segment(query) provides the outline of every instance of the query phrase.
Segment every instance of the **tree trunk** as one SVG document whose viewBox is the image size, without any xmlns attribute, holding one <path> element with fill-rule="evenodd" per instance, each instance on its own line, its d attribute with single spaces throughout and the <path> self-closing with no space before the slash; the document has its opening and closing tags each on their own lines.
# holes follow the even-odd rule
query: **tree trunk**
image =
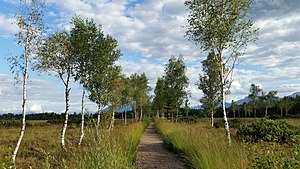
<svg viewBox="0 0 300 169">
<path fill-rule="evenodd" d="M 176 124 L 178 122 L 178 118 L 179 114 L 178 107 L 176 107 Z"/>
<path fill-rule="evenodd" d="M 140 106 L 141 108 L 140 114 L 140 118 L 139 121 L 143 120 L 142 119 L 143 113 L 142 105 Z"/>
<path fill-rule="evenodd" d="M 22 112 L 22 117 L 23 115 L 22 121 L 22 125 L 19 138 L 17 142 L 17 144 L 13 152 L 12 158 L 12 162 L 15 166 L 15 162 L 16 156 L 18 151 L 24 135 L 26 126 L 26 110 L 27 92 L 27 82 L 28 74 L 29 58 L 28 53 L 29 55 L 29 40 L 27 37 L 26 41 L 25 52 L 25 68 L 23 76 L 23 95 Z"/>
<path fill-rule="evenodd" d="M 112 116 L 110 125 L 109 130 L 112 130 L 114 127 L 114 123 L 115 119 L 114 115 L 115 117 L 115 111 L 113 105 L 112 107 Z"/>
<path fill-rule="evenodd" d="M 265 110 L 265 117 L 269 116 L 268 115 L 268 107 L 266 107 Z"/>
<path fill-rule="evenodd" d="M 62 129 L 61 140 L 61 146 L 64 151 L 65 149 L 65 135 L 67 128 L 68 122 L 69 106 L 69 97 L 70 91 L 71 89 L 69 87 L 70 79 L 70 75 L 71 76 L 70 71 L 67 76 L 67 80 L 65 86 L 65 102 L 66 106 L 65 115 L 65 119 L 64 124 Z"/>
<path fill-rule="evenodd" d="M 222 101 L 222 105 L 224 120 L 225 124 L 225 128 L 227 137 L 227 141 L 229 145 L 231 145 L 231 141 L 230 130 L 227 117 L 226 113 L 225 100 L 225 86 L 224 71 L 223 63 L 221 61 L 221 72 L 220 72 L 222 87 L 221 85 Z"/>
<path fill-rule="evenodd" d="M 281 108 L 280 107 L 281 117 L 283 117 L 283 109 Z"/>
<path fill-rule="evenodd" d="M 80 146 L 82 142 L 84 135 L 84 101 L 85 93 L 85 89 L 83 86 L 83 90 L 81 104 L 82 102 L 81 107 L 81 111 L 82 115 L 81 120 L 81 133 L 80 138 L 78 144 Z"/>
<path fill-rule="evenodd" d="M 97 127 L 99 130 L 101 119 L 101 106 L 99 102 L 98 106 L 98 110 L 97 123 Z"/>
<path fill-rule="evenodd" d="M 211 126 L 213 129 L 214 125 L 214 112 L 212 110 L 211 115 Z"/>
<path fill-rule="evenodd" d="M 286 118 L 288 115 L 288 110 L 286 108 L 285 113 Z"/>
<path fill-rule="evenodd" d="M 127 110 L 125 110 L 124 118 L 125 124 L 126 126 L 127 124 Z"/>
<path fill-rule="evenodd" d="M 254 118 L 256 118 L 256 107 L 254 110 Z"/>
<path fill-rule="evenodd" d="M 159 109 L 156 114 L 156 118 L 159 118 L 159 113 L 160 115 L 159 111 Z"/>
<path fill-rule="evenodd" d="M 135 120 L 137 121 L 138 120 L 137 109 L 136 101 L 134 101 L 134 106 Z"/>
<path fill-rule="evenodd" d="M 233 114 L 234 118 L 236 118 L 235 115 L 235 111 L 234 109 Z"/>
</svg>

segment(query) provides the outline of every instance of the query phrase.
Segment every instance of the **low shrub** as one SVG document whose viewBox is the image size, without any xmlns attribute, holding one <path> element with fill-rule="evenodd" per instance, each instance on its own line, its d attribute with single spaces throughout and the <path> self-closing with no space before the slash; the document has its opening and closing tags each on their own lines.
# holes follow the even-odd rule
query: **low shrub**
<svg viewBox="0 0 300 169">
<path fill-rule="evenodd" d="M 249 120 L 247 119 L 233 118 L 235 119 L 228 119 L 228 121 L 230 128 L 239 128 L 240 126 L 241 125 L 247 123 L 249 123 Z M 220 120 L 216 120 L 214 123 L 214 127 L 217 128 L 224 128 L 224 126 L 225 124 L 223 119 L 218 119 Z"/>
<path fill-rule="evenodd" d="M 22 121 L 20 120 L 0 120 L 0 126 L 8 126 L 6 127 L 11 126 L 22 126 Z M 26 124 L 27 126 L 31 126 L 31 122 L 30 124 L 27 120 Z"/>
<path fill-rule="evenodd" d="M 300 150 L 299 145 L 295 144 L 294 144 L 290 146 L 282 146 L 281 144 L 275 143 L 269 143 L 263 142 L 265 143 L 255 144 L 251 149 L 251 153 L 249 156 L 250 166 L 247 168 L 256 169 L 267 169 L 280 168 L 285 169 L 296 168 L 300 168 Z"/>
<path fill-rule="evenodd" d="M 297 142 L 299 137 L 298 137 L 300 133 L 298 128 L 292 125 L 291 125 L 284 121 L 278 121 L 266 119 L 260 119 L 248 124 L 241 125 L 238 129 L 237 134 L 238 138 L 244 141 L 251 142 L 257 142 L 261 141 L 272 142 L 282 143 L 291 141 L 293 142 Z"/>
</svg>

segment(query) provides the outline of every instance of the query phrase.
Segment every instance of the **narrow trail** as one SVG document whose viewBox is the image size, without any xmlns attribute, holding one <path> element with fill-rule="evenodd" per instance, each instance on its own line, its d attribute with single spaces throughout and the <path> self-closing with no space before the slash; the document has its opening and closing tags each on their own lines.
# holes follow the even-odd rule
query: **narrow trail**
<svg viewBox="0 0 300 169">
<path fill-rule="evenodd" d="M 138 167 L 142 168 L 143 169 L 155 169 L 153 168 L 160 169 L 185 169 L 187 168 L 181 160 L 177 155 L 166 150 L 163 146 L 163 141 L 161 137 L 157 132 L 154 123 L 151 123 L 147 129 L 145 131 L 141 138 L 141 142 L 138 148 L 137 155 L 137 159 Z"/>
</svg>

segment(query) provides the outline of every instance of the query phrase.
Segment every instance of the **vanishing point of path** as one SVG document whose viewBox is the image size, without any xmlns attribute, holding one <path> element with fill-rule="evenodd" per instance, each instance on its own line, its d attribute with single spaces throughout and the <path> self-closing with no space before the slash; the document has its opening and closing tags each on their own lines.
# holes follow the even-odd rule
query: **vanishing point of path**
<svg viewBox="0 0 300 169">
<path fill-rule="evenodd" d="M 138 148 L 137 155 L 137 159 L 138 167 L 142 168 L 143 169 L 155 169 L 153 168 L 160 169 L 184 169 L 186 168 L 184 164 L 181 160 L 177 155 L 166 150 L 163 146 L 163 141 L 161 137 L 157 132 L 154 123 L 151 123 L 147 129 L 145 131 L 141 138 L 141 142 Z"/>
</svg>

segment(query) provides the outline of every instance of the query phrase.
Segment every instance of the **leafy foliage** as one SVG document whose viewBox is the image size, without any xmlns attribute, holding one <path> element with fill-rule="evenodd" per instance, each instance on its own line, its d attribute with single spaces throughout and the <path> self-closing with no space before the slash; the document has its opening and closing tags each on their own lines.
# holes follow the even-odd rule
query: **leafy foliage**
<svg viewBox="0 0 300 169">
<path fill-rule="evenodd" d="M 171 56 L 168 63 L 165 68 L 165 78 L 164 76 L 167 94 L 167 104 L 166 104 L 168 112 L 173 114 L 176 112 L 178 113 L 180 106 L 182 105 L 184 100 L 187 93 L 185 90 L 186 89 L 188 85 L 188 81 L 189 81 L 185 73 L 186 73 L 186 67 L 183 60 L 184 59 L 182 55 L 180 55 L 177 59 L 173 56 Z"/>
<path fill-rule="evenodd" d="M 212 52 L 207 56 L 207 59 L 203 61 L 202 62 L 203 75 L 199 74 L 199 82 L 197 83 L 198 87 L 202 91 L 204 95 L 200 100 L 202 104 L 202 106 L 207 113 L 213 117 L 213 116 L 215 109 L 220 102 L 221 100 L 221 80 L 219 74 L 220 71 L 218 66 L 218 62 L 216 61 L 215 54 L 216 53 Z"/>
<path fill-rule="evenodd" d="M 272 142 L 282 143 L 287 142 L 297 142 L 300 134 L 300 130 L 296 127 L 291 125 L 284 121 L 278 121 L 266 119 L 260 119 L 252 123 L 241 125 L 238 129 L 237 136 L 238 134 L 239 139 L 249 142 L 257 142 L 261 141 Z"/>
<path fill-rule="evenodd" d="M 265 144 L 257 144 L 252 148 L 251 149 L 251 153 L 249 157 L 250 163 L 249 167 L 247 168 L 254 169 L 269 169 L 278 168 L 285 169 L 296 168 L 300 168 L 300 158 L 299 154 L 300 152 L 299 145 L 295 144 L 294 144 L 290 147 L 283 147 L 282 145 L 275 143 L 268 144 L 264 143 Z"/>
</svg>

